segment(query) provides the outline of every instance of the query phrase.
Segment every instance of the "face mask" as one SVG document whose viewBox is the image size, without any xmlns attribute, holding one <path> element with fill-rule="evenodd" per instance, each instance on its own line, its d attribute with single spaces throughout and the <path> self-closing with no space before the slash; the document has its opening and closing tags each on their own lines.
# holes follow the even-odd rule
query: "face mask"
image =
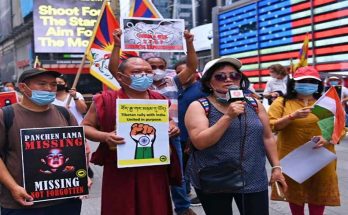
<svg viewBox="0 0 348 215">
<path fill-rule="evenodd" d="M 40 106 L 48 105 L 54 101 L 56 97 L 56 93 L 54 92 L 45 91 L 35 90 L 31 90 L 32 94 L 32 96 L 28 98 L 32 101 L 32 102 Z"/>
<path fill-rule="evenodd" d="M 66 86 L 62 84 L 57 84 L 57 91 L 61 91 L 66 90 Z"/>
<path fill-rule="evenodd" d="M 226 93 L 220 92 L 216 90 L 212 87 L 214 95 L 215 96 L 217 101 L 221 103 L 228 103 L 228 100 L 226 98 Z"/>
<path fill-rule="evenodd" d="M 307 95 L 311 95 L 316 92 L 317 92 L 318 88 L 318 84 L 304 83 L 295 83 L 295 87 L 294 90 L 299 94 L 307 96 Z"/>
<path fill-rule="evenodd" d="M 340 83 L 337 81 L 330 81 L 330 85 L 332 86 L 336 86 Z"/>
<path fill-rule="evenodd" d="M 154 71 L 154 75 L 153 80 L 156 81 L 162 80 L 166 75 L 166 71 L 159 69 L 155 69 Z"/>
<path fill-rule="evenodd" d="M 129 86 L 130 88 L 141 92 L 145 91 L 152 85 L 153 81 L 153 77 L 148 77 L 148 76 L 143 74 L 141 77 L 135 76 L 131 76 L 131 84 Z"/>
</svg>

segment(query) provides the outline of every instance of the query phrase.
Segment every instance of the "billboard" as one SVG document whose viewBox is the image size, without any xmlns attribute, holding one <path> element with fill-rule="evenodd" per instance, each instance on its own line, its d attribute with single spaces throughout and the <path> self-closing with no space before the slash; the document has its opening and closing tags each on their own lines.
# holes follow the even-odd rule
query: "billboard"
<svg viewBox="0 0 348 215">
<path fill-rule="evenodd" d="M 309 65 L 314 65 L 319 72 L 348 72 L 348 48 L 347 44 L 348 38 L 348 0 L 342 0 L 338 1 L 330 0 L 317 1 L 303 0 L 260 0 L 258 1 L 242 1 L 220 11 L 216 14 L 214 22 L 214 29 L 218 29 L 218 33 L 214 39 L 214 49 L 218 56 L 230 56 L 238 58 L 243 62 L 242 70 L 249 76 L 252 82 L 262 84 L 254 86 L 257 88 L 264 88 L 264 84 L 268 77 L 268 72 L 267 68 L 272 64 L 279 63 L 285 66 L 289 66 L 291 57 L 295 65 L 298 61 L 298 56 L 306 34 L 308 32 L 310 36 L 308 61 Z"/>
<path fill-rule="evenodd" d="M 36 0 L 34 3 L 33 17 L 34 21 L 34 35 L 35 53 L 84 53 L 88 45 L 89 40 L 93 33 L 94 26 L 97 20 L 102 4 L 102 0 L 67 0 L 63 1 L 45 0 Z"/>
</svg>

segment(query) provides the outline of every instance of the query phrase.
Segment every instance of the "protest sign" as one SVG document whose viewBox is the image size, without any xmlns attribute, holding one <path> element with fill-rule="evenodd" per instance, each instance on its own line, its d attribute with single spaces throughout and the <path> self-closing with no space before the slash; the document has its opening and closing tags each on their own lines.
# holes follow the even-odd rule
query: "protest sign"
<svg viewBox="0 0 348 215">
<path fill-rule="evenodd" d="M 131 99 L 117 99 L 117 111 L 116 122 L 117 126 L 116 130 L 118 135 L 123 137 L 126 143 L 117 146 L 117 160 L 119 168 L 159 165 L 170 164 L 169 147 L 169 136 L 168 132 L 169 126 L 169 121 L 168 100 L 153 100 Z"/>
<path fill-rule="evenodd" d="M 74 126 L 68 127 L 44 128 L 21 129 L 20 133 L 21 137 L 23 174 L 24 186 L 27 192 L 34 198 L 34 202 L 46 201 L 80 196 L 88 194 L 87 177 L 87 170 L 85 150 L 85 141 L 83 127 Z"/>
<path fill-rule="evenodd" d="M 121 21 L 121 28 L 123 29 L 123 33 L 121 36 L 121 46 L 122 50 L 129 51 L 161 52 L 186 52 L 186 44 L 183 35 L 184 30 L 185 26 L 184 24 L 184 20 L 180 19 L 161 19 L 141 18 L 137 18 L 134 17 L 130 18 L 123 18 Z"/>
<path fill-rule="evenodd" d="M 11 91 L 9 92 L 0 92 L 0 108 L 5 106 L 13 104 L 18 102 L 18 98 L 16 93 L 15 91 Z"/>
</svg>

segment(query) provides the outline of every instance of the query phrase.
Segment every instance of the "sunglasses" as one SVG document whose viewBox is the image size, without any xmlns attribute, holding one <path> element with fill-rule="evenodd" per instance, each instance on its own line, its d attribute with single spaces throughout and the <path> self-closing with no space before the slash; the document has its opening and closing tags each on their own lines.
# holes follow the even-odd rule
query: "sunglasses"
<svg viewBox="0 0 348 215">
<path fill-rule="evenodd" d="M 227 79 L 228 78 L 231 80 L 237 81 L 242 79 L 242 74 L 237 72 L 233 72 L 231 73 L 227 73 L 229 74 L 223 73 L 219 73 L 214 75 L 215 80 L 219 81 L 220 82 L 225 82 Z"/>
</svg>

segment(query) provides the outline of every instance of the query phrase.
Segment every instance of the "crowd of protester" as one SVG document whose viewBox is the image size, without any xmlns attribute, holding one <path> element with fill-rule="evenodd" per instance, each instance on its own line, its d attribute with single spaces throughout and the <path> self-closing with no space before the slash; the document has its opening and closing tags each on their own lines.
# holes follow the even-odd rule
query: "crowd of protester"
<svg viewBox="0 0 348 215">
<path fill-rule="evenodd" d="M 271 78 L 267 83 L 263 96 L 268 99 L 270 107 L 267 111 L 253 90 L 247 77 L 242 73 L 243 67 L 241 61 L 232 57 L 224 57 L 208 61 L 200 74 L 197 69 L 198 62 L 193 43 L 193 35 L 187 31 L 183 32 L 187 48 L 187 55 L 174 66 L 177 75 L 168 74 L 166 60 L 158 56 L 148 58 L 132 57 L 119 63 L 122 31 L 118 28 L 114 32 L 114 45 L 110 59 L 109 70 L 121 86 L 119 90 L 108 90 L 94 96 L 93 101 L 88 110 L 82 95 L 73 88 L 69 88 L 66 78 L 58 72 L 35 69 L 27 70 L 20 75 L 17 86 L 11 82 L 3 83 L 2 91 L 16 91 L 20 96 L 18 103 L 12 105 L 15 115 L 13 126 L 5 129 L 4 112 L 0 109 L 0 196 L 1 214 L 80 214 L 82 201 L 78 198 L 35 203 L 23 187 L 19 129 L 24 128 L 37 128 L 79 125 L 84 126 L 86 138 L 99 143 L 98 148 L 91 157 L 91 163 L 104 166 L 101 195 L 101 214 L 148 215 L 162 215 L 167 214 L 190 215 L 196 214 L 190 207 L 200 202 L 207 215 L 232 215 L 232 203 L 234 199 L 241 214 L 269 214 L 269 203 L 268 186 L 272 186 L 271 200 L 287 201 L 292 214 L 297 215 L 304 214 L 304 207 L 307 203 L 311 215 L 324 214 L 325 206 L 340 206 L 340 198 L 335 160 L 301 184 L 282 173 L 280 160 L 295 149 L 309 141 L 315 139 L 317 148 L 324 147 L 335 154 L 335 146 L 323 138 L 317 122 L 318 118 L 311 113 L 311 107 L 328 86 L 341 86 L 341 97 L 344 107 L 348 94 L 339 77 L 328 77 L 324 83 L 318 72 L 312 67 L 303 67 L 288 75 L 286 68 L 279 64 L 268 67 Z M 169 166 L 152 166 L 133 168 L 118 168 L 115 155 L 116 145 L 125 144 L 123 133 L 116 133 L 116 106 L 115 102 L 117 98 L 154 100 L 159 99 L 170 99 L 170 118 L 168 134 L 170 138 L 171 162 Z M 71 117 L 68 123 L 53 104 L 67 108 Z M 272 168 L 269 174 L 266 169 L 266 157 Z M 279 196 L 278 184 L 286 196 Z M 87 160 L 90 160 L 90 150 L 87 143 Z M 192 187 L 198 196 L 192 199 Z M 92 186 L 91 174 L 88 186 Z M 233 98 L 234 93 L 240 94 Z"/>
</svg>

